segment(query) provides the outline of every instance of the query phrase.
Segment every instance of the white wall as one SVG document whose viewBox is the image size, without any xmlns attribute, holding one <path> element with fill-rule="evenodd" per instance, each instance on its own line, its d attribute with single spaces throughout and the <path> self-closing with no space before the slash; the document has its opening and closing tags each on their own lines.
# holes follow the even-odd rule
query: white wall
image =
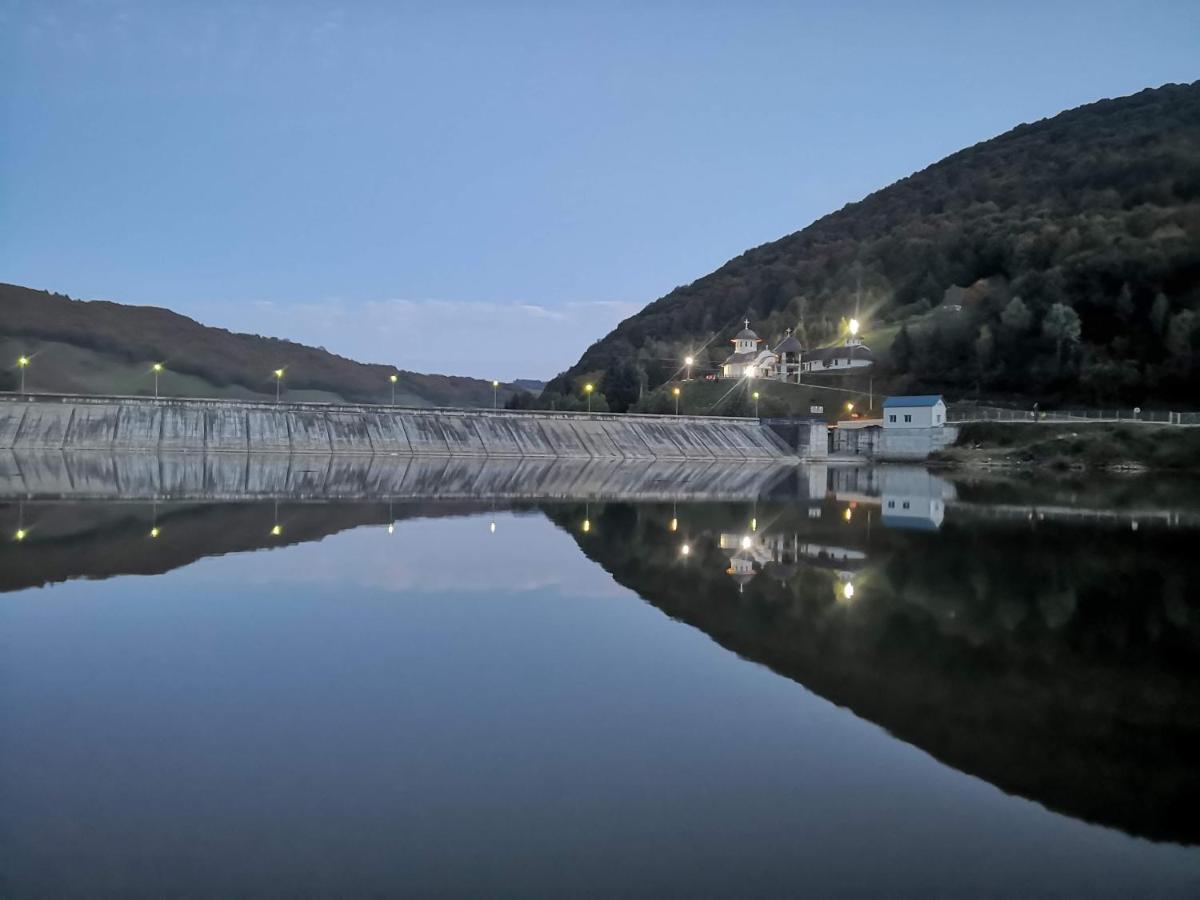
<svg viewBox="0 0 1200 900">
<path fill-rule="evenodd" d="M 944 425 L 946 420 L 946 406 L 941 400 L 933 406 L 909 407 L 888 407 L 884 409 L 883 424 L 885 428 L 926 428 Z"/>
</svg>

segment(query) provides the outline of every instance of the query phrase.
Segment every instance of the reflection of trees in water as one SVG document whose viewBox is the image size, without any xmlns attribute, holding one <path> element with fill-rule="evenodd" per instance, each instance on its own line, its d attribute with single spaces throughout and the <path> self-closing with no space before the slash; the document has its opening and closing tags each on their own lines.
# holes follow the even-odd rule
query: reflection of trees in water
<svg viewBox="0 0 1200 900">
<path fill-rule="evenodd" d="M 678 510 L 678 534 L 668 531 L 669 509 L 591 506 L 592 531 L 575 535 L 583 550 L 623 583 L 675 618 L 699 627 L 728 648 L 771 667 L 955 766 L 1062 812 L 1157 839 L 1200 842 L 1199 787 L 1191 772 L 1200 744 L 1200 609 L 1185 589 L 1200 573 L 1192 532 L 1179 529 L 1144 530 L 949 520 L 940 533 L 896 531 L 868 524 L 864 515 L 847 524 L 832 506 L 816 521 L 803 510 L 758 508 L 759 533 L 793 535 L 812 544 L 857 547 L 867 553 L 850 600 L 837 590 L 847 573 L 802 558 L 793 564 L 764 562 L 741 589 L 730 579 L 728 551 L 720 548 L 720 535 L 745 529 L 749 514 L 735 507 L 699 506 Z M 677 549 L 685 538 L 691 551 L 684 559 Z M 549 513 L 566 528 L 572 518 Z"/>
<path fill-rule="evenodd" d="M 788 676 L 963 771 L 1060 811 L 1157 839 L 1200 842 L 1200 788 L 1191 773 L 1200 745 L 1200 610 L 1190 588 L 1200 574 L 1191 530 L 1098 527 L 948 518 L 939 533 L 883 528 L 879 508 L 862 504 L 847 522 L 844 504 L 829 502 L 818 508 L 768 504 L 548 504 L 540 507 L 618 580 L 667 613 L 706 632 L 725 647 Z M 495 511 L 494 503 L 396 503 L 268 504 L 34 504 L 24 510 L 29 539 L 0 542 L 0 591 L 74 578 L 164 572 L 206 556 L 313 540 L 341 530 L 406 518 Z M 745 537 L 752 572 L 741 593 L 728 571 Z M 0 518 L 16 523 L 16 505 L 0 505 Z M 722 534 L 737 538 L 734 546 L 721 547 Z"/>
</svg>

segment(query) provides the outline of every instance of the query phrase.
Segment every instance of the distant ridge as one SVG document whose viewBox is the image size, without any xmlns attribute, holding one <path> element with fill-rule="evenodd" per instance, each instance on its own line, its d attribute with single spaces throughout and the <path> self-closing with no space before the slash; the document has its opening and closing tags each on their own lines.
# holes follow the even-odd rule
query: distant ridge
<svg viewBox="0 0 1200 900">
<path fill-rule="evenodd" d="M 46 353 L 28 373 L 36 390 L 87 393 L 151 394 L 154 382 L 145 375 L 152 361 L 165 361 L 169 372 L 162 379 L 165 394 L 180 393 L 193 396 L 272 396 L 272 370 L 286 368 L 286 388 L 294 399 L 333 399 L 357 402 L 391 401 L 390 375 L 397 373 L 396 403 L 414 406 L 492 406 L 494 390 L 490 381 L 460 376 L 416 373 L 381 364 L 363 364 L 318 348 L 278 338 L 238 333 L 202 324 L 164 308 L 126 305 L 108 301 L 79 301 L 63 295 L 0 282 L 0 351 L 7 350 L 12 359 L 0 359 L 0 389 L 14 389 L 17 379 L 12 367 L 18 353 Z M 502 384 L 498 397 L 502 403 L 514 390 Z M 183 377 L 189 390 L 179 390 Z"/>
</svg>

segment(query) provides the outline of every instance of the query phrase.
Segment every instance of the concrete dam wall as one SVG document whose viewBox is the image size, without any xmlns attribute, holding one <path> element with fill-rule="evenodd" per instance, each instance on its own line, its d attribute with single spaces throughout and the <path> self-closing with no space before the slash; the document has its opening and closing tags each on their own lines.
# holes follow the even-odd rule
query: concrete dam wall
<svg viewBox="0 0 1200 900">
<path fill-rule="evenodd" d="M 291 403 L 274 404 L 216 400 L 127 398 L 11 394 L 0 397 L 0 449 L 76 451 L 165 451 L 403 455 L 733 461 L 796 458 L 784 442 L 754 419 L 681 416 L 624 415 L 533 411 L 398 408 L 382 406 Z"/>
</svg>

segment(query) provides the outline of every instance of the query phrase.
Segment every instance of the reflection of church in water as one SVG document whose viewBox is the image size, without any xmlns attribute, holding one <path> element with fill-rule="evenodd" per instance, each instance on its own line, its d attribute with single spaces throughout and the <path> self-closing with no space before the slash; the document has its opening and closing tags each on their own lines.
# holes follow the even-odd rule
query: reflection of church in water
<svg viewBox="0 0 1200 900">
<path fill-rule="evenodd" d="M 868 557 L 864 551 L 838 546 L 802 540 L 798 534 L 736 534 L 722 532 L 719 539 L 720 549 L 732 552 L 726 572 L 738 586 L 740 593 L 758 574 L 762 573 L 783 583 L 790 581 L 805 566 L 834 571 L 842 584 L 849 583 L 855 573 L 865 566 Z"/>
<path fill-rule="evenodd" d="M 824 504 L 813 504 L 808 511 L 809 520 L 836 519 L 848 525 L 865 520 L 868 541 L 872 519 L 885 529 L 937 531 L 943 522 L 946 501 L 954 498 L 953 485 L 921 468 L 897 467 L 853 467 L 829 470 Z M 868 552 L 843 543 L 857 543 L 858 531 L 847 531 L 845 541 L 836 539 L 836 533 L 825 530 L 825 536 L 815 540 L 796 533 L 775 533 L 757 530 L 757 519 L 752 517 L 750 531 L 742 533 L 721 532 L 718 547 L 730 555 L 725 573 L 738 585 L 739 594 L 760 574 L 786 584 L 804 569 L 826 570 L 835 574 L 839 599 L 851 599 L 855 591 L 855 578 L 868 564 Z M 821 495 L 810 486 L 810 501 Z"/>
</svg>

